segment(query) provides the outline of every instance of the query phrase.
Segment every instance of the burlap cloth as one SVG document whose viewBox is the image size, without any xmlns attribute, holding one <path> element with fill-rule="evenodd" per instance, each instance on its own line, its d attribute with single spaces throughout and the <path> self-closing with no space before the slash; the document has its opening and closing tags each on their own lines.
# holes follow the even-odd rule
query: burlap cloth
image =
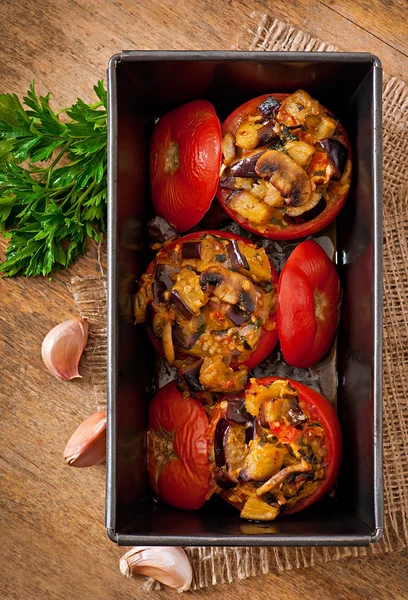
<svg viewBox="0 0 408 600">
<path fill-rule="evenodd" d="M 383 205 L 384 227 L 384 476 L 385 492 L 385 534 L 379 542 L 367 548 L 190 548 L 186 550 L 192 562 L 194 572 L 193 589 L 267 573 L 272 570 L 285 570 L 309 566 L 352 556 L 359 557 L 400 551 L 408 546 L 408 467 L 406 455 L 408 444 L 408 169 L 406 163 L 408 151 L 408 86 L 398 79 L 385 75 L 383 88 L 384 146 L 384 200 Z M 97 406 L 105 404 L 106 356 L 106 274 L 101 270 L 101 277 L 72 278 L 71 288 L 79 313 L 90 320 L 90 335 L 84 363 L 91 393 Z M 334 51 L 338 49 L 265 14 L 257 14 L 255 30 L 245 30 L 238 47 L 257 51 Z"/>
</svg>

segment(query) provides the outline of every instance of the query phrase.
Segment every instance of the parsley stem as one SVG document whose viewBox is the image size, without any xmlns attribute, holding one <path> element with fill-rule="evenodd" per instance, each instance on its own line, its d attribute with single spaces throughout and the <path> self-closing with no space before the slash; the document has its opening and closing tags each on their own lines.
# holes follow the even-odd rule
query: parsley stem
<svg viewBox="0 0 408 600">
<path fill-rule="evenodd" d="M 41 176 L 38 181 L 40 184 L 46 175 L 47 177 L 47 186 L 45 187 L 49 187 L 50 183 L 50 179 L 52 174 L 52 171 L 55 166 L 66 152 L 72 142 L 69 139 L 64 145 L 61 150 L 57 156 L 53 161 L 50 166 L 46 168 Z"/>
</svg>

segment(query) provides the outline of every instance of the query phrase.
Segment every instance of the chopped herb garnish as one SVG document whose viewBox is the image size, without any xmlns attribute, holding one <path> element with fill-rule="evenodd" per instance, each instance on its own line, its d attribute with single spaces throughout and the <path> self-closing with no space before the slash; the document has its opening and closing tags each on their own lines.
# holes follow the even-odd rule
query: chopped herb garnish
<svg viewBox="0 0 408 600">
<path fill-rule="evenodd" d="M 262 319 L 259 317 L 258 317 L 255 323 L 256 329 L 259 329 L 261 327 L 262 323 Z"/>
<path fill-rule="evenodd" d="M 265 292 L 265 293 L 269 293 L 273 288 L 272 282 L 270 281 L 264 284 L 263 288 Z"/>
<path fill-rule="evenodd" d="M 219 262 L 223 262 L 227 259 L 226 258 L 224 255 L 220 254 L 216 254 L 215 256 L 215 260 Z"/>
<path fill-rule="evenodd" d="M 208 326 L 204 323 L 200 325 L 196 333 L 198 337 L 197 338 L 201 336 L 205 331 L 207 327 Z"/>
</svg>

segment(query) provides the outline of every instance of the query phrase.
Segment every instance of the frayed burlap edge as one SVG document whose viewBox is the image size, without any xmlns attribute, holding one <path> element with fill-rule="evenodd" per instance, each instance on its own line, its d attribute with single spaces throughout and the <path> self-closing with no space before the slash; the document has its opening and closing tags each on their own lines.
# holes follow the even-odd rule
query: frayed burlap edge
<svg viewBox="0 0 408 600">
<path fill-rule="evenodd" d="M 280 571 L 311 566 L 348 557 L 362 557 L 400 551 L 408 546 L 408 473 L 404 450 L 408 443 L 408 313 L 406 308 L 408 304 L 408 171 L 403 163 L 408 147 L 407 117 L 408 113 L 408 86 L 396 78 L 385 76 L 383 92 L 384 126 L 384 470 L 385 492 L 385 532 L 382 539 L 371 547 L 299 548 L 187 548 L 194 572 L 193 589 L 239 580 L 276 570 Z M 87 351 L 90 377 L 94 383 L 97 406 L 105 404 L 106 353 L 106 282 L 104 273 L 97 277 L 74 278 L 70 284 L 79 313 L 90 320 L 90 340 Z M 299 51 L 337 51 L 338 49 L 265 14 L 254 14 L 255 29 L 246 29 L 239 44 L 240 49 Z M 149 579 L 144 586 L 148 589 L 157 589 L 157 585 Z"/>
</svg>

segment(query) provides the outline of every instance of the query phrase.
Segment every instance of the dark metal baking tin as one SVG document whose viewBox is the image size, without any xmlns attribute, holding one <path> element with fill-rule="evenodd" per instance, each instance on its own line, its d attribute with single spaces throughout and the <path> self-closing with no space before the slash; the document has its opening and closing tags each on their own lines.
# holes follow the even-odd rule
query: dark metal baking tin
<svg viewBox="0 0 408 600">
<path fill-rule="evenodd" d="M 382 215 L 381 63 L 374 55 L 357 53 L 201 52 L 131 51 L 112 56 L 108 70 L 109 108 L 108 161 L 109 177 L 108 362 L 108 414 L 106 524 L 109 537 L 119 545 L 320 546 L 342 545 L 346 546 L 367 545 L 381 538 L 383 527 L 382 414 Z M 146 220 L 151 214 L 148 180 L 148 141 L 154 119 L 169 109 L 191 99 L 204 97 L 213 102 L 221 119 L 242 102 L 254 96 L 270 92 L 293 91 L 300 87 L 306 89 L 339 117 L 350 136 L 354 160 L 354 171 L 351 195 L 337 222 L 337 261 L 343 288 L 343 306 L 338 345 L 338 411 L 344 437 L 344 451 L 336 498 L 328 498 L 297 514 L 271 523 L 253 523 L 238 519 L 238 512 L 217 497 L 198 512 L 184 512 L 153 502 L 146 478 L 145 455 L 146 406 L 155 359 L 142 327 L 131 324 L 131 298 L 134 278 L 143 273 L 149 254 L 143 247 Z"/>
</svg>

